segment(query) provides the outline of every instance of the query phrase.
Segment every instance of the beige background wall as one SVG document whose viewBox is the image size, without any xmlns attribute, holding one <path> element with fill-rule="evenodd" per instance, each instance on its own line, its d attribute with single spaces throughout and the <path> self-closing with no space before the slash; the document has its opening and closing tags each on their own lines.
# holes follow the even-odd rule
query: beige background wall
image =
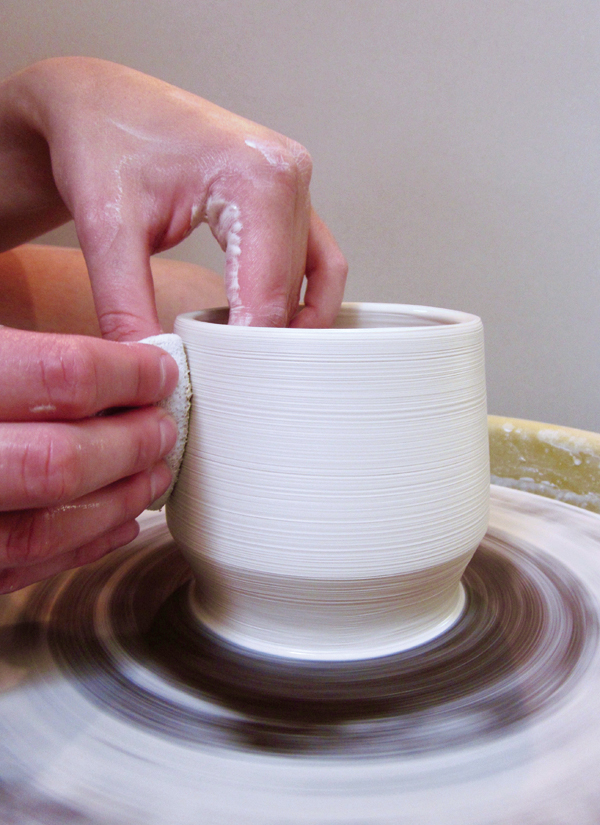
<svg viewBox="0 0 600 825">
<path fill-rule="evenodd" d="M 115 60 L 160 77 L 298 139 L 310 149 L 315 163 L 313 200 L 336 235 L 351 264 L 348 299 L 420 303 L 464 309 L 482 315 L 486 328 L 490 411 L 600 430 L 600 3 L 596 0 L 381 0 L 122 0 L 46 0 L 42 3 L 2 0 L 0 7 L 0 75 L 5 75 L 44 56 L 79 53 Z M 202 229 L 174 252 L 182 258 L 221 267 L 221 252 Z M 77 243 L 71 228 L 52 234 L 52 242 Z"/>
</svg>

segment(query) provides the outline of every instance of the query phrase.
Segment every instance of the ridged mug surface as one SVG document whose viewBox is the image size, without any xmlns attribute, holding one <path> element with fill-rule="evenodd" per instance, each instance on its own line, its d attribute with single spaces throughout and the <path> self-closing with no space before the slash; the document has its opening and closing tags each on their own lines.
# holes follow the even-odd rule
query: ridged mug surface
<svg viewBox="0 0 600 825">
<path fill-rule="evenodd" d="M 317 660 L 344 660 L 384 655 L 416 646 L 444 632 L 460 617 L 465 597 L 459 579 L 487 529 L 489 473 L 483 335 L 481 320 L 466 313 L 426 307 L 378 304 L 345 304 L 332 329 L 316 330 L 227 326 L 227 310 L 211 310 L 179 316 L 175 328 L 187 348 L 193 391 L 189 438 L 178 482 L 167 507 L 168 526 L 197 576 L 194 610 L 205 625 L 229 641 L 264 653 Z"/>
</svg>

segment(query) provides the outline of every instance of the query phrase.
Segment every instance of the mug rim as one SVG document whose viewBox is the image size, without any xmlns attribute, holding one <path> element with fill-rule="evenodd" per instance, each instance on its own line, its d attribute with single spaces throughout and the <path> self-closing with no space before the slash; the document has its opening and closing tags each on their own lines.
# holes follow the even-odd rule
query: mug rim
<svg viewBox="0 0 600 825">
<path fill-rule="evenodd" d="M 412 323 L 404 325 L 389 324 L 322 328 L 301 328 L 227 325 L 227 318 L 230 308 L 224 306 L 207 308 L 181 314 L 175 320 L 198 324 L 199 328 L 215 330 L 228 335 L 251 335 L 256 334 L 278 336 L 295 334 L 301 336 L 328 335 L 333 336 L 354 335 L 368 331 L 370 334 L 389 333 L 405 334 L 414 331 L 435 330 L 439 333 L 444 327 L 449 329 L 471 325 L 478 326 L 482 323 L 479 316 L 463 311 L 420 305 L 373 302 L 343 302 L 337 318 L 345 315 L 359 319 L 384 313 L 416 319 L 422 319 L 423 323 Z"/>
</svg>

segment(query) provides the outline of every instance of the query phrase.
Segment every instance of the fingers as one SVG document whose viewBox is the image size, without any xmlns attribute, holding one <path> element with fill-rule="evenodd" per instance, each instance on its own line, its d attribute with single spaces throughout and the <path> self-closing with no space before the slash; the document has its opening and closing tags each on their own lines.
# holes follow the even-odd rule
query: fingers
<svg viewBox="0 0 600 825">
<path fill-rule="evenodd" d="M 312 210 L 307 252 L 306 267 L 307 286 L 304 298 L 304 307 L 291 322 L 290 326 L 295 327 L 326 328 L 332 325 L 339 311 L 343 297 L 348 269 L 346 260 L 330 232 L 313 209 Z"/>
<path fill-rule="evenodd" d="M 0 511 L 19 510 L 68 504 L 93 491 L 152 466 L 171 450 L 177 438 L 177 428 L 173 419 L 160 408 L 146 407 L 108 416 L 74 422 L 22 423 L 5 423 L 0 426 L 0 471 L 3 478 L 12 480 L 0 488 Z"/>
<path fill-rule="evenodd" d="M 140 529 L 134 519 L 166 490 L 170 484 L 171 474 L 165 463 L 160 462 L 150 469 L 83 497 L 72 504 L 52 508 L 14 512 L 0 515 L 0 593 L 9 592 L 68 569 L 92 562 L 109 552 L 133 540 Z"/>
<path fill-rule="evenodd" d="M 0 569 L 32 568 L 51 563 L 53 559 L 65 558 L 79 551 L 78 564 L 84 564 L 87 559 L 86 554 L 107 536 L 134 519 L 169 486 L 171 477 L 169 469 L 163 461 L 150 469 L 83 497 L 69 504 L 56 507 L 7 513 L 0 515 Z"/>
<path fill-rule="evenodd" d="M 2 327 L 0 331 L 0 384 L 3 388 L 0 398 L 0 420 L 22 421 L 60 420 L 86 418 L 104 409 L 148 405 L 163 399 L 172 392 L 177 383 L 178 369 L 174 360 L 166 353 L 158 348 L 141 344 L 128 346 L 85 336 L 70 336 L 26 332 Z"/>
<path fill-rule="evenodd" d="M 85 220 L 76 218 L 82 248 L 88 268 L 100 330 L 104 338 L 117 341 L 135 341 L 158 334 L 162 331 L 158 320 L 150 262 L 151 250 L 147 238 L 140 231 L 140 223 L 145 222 L 136 215 L 125 216 L 120 214 L 121 203 L 115 209 L 93 220 L 88 213 Z"/>
<path fill-rule="evenodd" d="M 339 313 L 347 274 L 347 263 L 329 230 L 311 208 L 308 192 L 308 176 L 297 174 L 293 180 L 283 177 L 273 180 L 261 190 L 255 184 L 250 195 L 242 190 L 239 194 L 240 206 L 232 199 L 213 199 L 209 204 L 208 216 L 214 233 L 226 251 L 226 273 L 225 282 L 230 308 L 230 324 L 263 326 L 328 327 Z M 307 278 L 305 308 L 296 315 L 304 274 Z"/>
<path fill-rule="evenodd" d="M 297 309 L 305 267 L 310 211 L 309 187 L 311 171 L 310 157 L 303 148 L 293 142 L 281 139 L 259 145 L 254 141 L 245 141 L 253 149 L 245 160 L 247 167 L 238 179 L 220 181 L 213 188 L 207 203 L 207 220 L 215 236 L 226 252 L 225 282 L 230 308 L 230 323 L 242 325 L 285 326 Z"/>
<path fill-rule="evenodd" d="M 111 532 L 75 550 L 27 567 L 10 567 L 0 568 L 0 594 L 8 593 L 72 568 L 93 562 L 110 552 L 130 542 L 137 536 L 139 529 L 137 522 L 133 521 L 120 526 Z"/>
<path fill-rule="evenodd" d="M 50 335 L 0 329 L 0 381 L 5 391 L 0 397 L 0 418 L 11 419 L 0 423 L 0 473 L 5 480 L 0 492 L 0 592 L 18 588 L 66 568 L 83 564 L 132 539 L 137 529 L 131 520 L 168 488 L 172 474 L 160 460 L 172 449 L 177 437 L 176 423 L 160 407 L 148 406 L 170 394 L 178 379 L 177 363 L 159 348 L 141 344 L 125 345 L 86 337 Z M 139 404 L 147 405 L 103 416 L 94 416 L 97 411 Z"/>
</svg>

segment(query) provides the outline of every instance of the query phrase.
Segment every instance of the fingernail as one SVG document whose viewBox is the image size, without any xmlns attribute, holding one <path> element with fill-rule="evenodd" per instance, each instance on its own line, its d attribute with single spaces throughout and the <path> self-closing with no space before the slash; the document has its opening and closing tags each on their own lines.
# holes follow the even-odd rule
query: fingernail
<svg viewBox="0 0 600 825">
<path fill-rule="evenodd" d="M 168 413 L 163 412 L 162 417 L 159 424 L 161 441 L 160 450 L 160 457 L 165 456 L 175 445 L 178 434 L 178 429 L 175 421 Z"/>
<path fill-rule="evenodd" d="M 177 385 L 179 377 L 179 369 L 177 363 L 173 357 L 163 350 L 160 361 L 161 377 L 161 397 L 168 397 L 175 389 Z"/>
<path fill-rule="evenodd" d="M 157 500 L 168 488 L 171 482 L 172 476 L 171 472 L 167 465 L 163 462 L 160 462 L 152 469 L 150 477 L 151 503 Z"/>
</svg>

